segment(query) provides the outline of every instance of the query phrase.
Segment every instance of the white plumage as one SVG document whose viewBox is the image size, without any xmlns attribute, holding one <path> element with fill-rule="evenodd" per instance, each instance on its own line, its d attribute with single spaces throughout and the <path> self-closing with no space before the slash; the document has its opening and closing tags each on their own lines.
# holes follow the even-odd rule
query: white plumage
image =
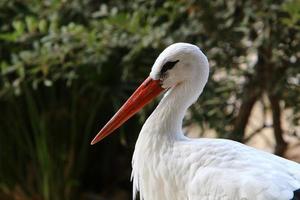
<svg viewBox="0 0 300 200">
<path fill-rule="evenodd" d="M 185 43 L 177 43 L 170 46 L 161 53 L 154 64 L 150 76 L 154 81 L 160 79 L 163 88 L 169 89 L 155 110 L 144 124 L 136 144 L 132 162 L 133 196 L 139 191 L 141 199 L 148 200 L 288 200 L 293 198 L 295 190 L 300 189 L 300 165 L 296 163 L 230 140 L 220 139 L 189 139 L 182 134 L 182 121 L 187 108 L 199 97 L 208 79 L 209 69 L 207 58 L 198 47 Z M 176 63 L 172 66 L 163 70 L 167 62 Z"/>
<path fill-rule="evenodd" d="M 185 113 L 189 106 L 194 103 L 202 92 L 209 76 L 209 65 L 206 57 L 197 46 L 185 43 L 177 43 L 168 47 L 159 55 L 152 68 L 150 75 L 125 103 L 106 125 L 100 131 L 91 143 L 95 144 L 111 133 L 161 92 L 167 90 L 162 100 L 143 126 L 136 144 L 132 162 L 133 194 L 134 198 L 139 190 L 141 199 L 148 200 L 291 200 L 300 200 L 300 165 L 296 163 L 230 140 L 220 139 L 189 139 L 182 134 L 182 122 Z"/>
</svg>

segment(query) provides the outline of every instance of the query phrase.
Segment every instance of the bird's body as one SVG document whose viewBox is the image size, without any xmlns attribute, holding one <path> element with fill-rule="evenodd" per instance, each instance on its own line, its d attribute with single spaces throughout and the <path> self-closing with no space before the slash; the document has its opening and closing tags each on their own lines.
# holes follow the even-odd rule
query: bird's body
<svg viewBox="0 0 300 200">
<path fill-rule="evenodd" d="M 141 199 L 150 200 L 257 200 L 289 200 L 293 198 L 293 192 L 300 187 L 300 173 L 299 166 L 295 163 L 273 155 L 255 149 L 230 140 L 216 139 L 184 139 L 175 141 L 161 142 L 154 144 L 145 144 L 144 154 L 140 156 L 135 156 L 133 166 L 134 184 L 135 190 L 140 190 Z"/>
<path fill-rule="evenodd" d="M 209 71 L 208 61 L 199 48 L 193 45 L 184 43 L 178 43 L 170 46 L 160 54 L 153 66 L 149 78 L 142 84 L 106 126 L 101 130 L 92 143 L 97 142 L 111 132 L 158 94 L 164 89 L 168 90 L 157 107 L 144 124 L 135 147 L 132 164 L 133 193 L 134 197 L 139 190 L 141 199 L 148 200 L 281 200 L 300 199 L 299 193 L 294 191 L 300 188 L 300 165 L 296 163 L 262 151 L 255 149 L 234 141 L 222 139 L 191 139 L 184 136 L 182 132 L 182 121 L 189 106 L 197 100 L 207 82 Z"/>
</svg>

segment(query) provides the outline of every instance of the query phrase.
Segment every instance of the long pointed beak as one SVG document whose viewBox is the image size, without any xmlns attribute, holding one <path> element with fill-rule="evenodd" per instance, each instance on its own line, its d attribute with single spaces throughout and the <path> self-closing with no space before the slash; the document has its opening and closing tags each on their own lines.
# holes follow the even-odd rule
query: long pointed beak
<svg viewBox="0 0 300 200">
<path fill-rule="evenodd" d="M 92 145 L 98 142 L 110 134 L 124 123 L 157 96 L 164 90 L 160 85 L 159 80 L 154 80 L 149 77 L 136 89 L 136 90 L 126 102 L 100 131 L 95 137 L 92 141 L 91 144 Z"/>
</svg>

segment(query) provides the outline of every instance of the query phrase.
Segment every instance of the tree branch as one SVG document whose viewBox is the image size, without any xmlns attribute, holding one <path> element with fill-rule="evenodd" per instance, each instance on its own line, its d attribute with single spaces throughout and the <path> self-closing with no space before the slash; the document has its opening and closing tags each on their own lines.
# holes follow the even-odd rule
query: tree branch
<svg viewBox="0 0 300 200">
<path fill-rule="evenodd" d="M 255 130 L 251 133 L 250 134 L 248 137 L 244 139 L 245 144 L 246 143 L 252 139 L 255 135 L 259 133 L 265 128 L 272 127 L 269 125 L 263 124 L 263 125 Z"/>
<path fill-rule="evenodd" d="M 273 124 L 274 136 L 276 141 L 275 152 L 274 152 L 275 154 L 280 156 L 284 155 L 284 154 L 287 149 L 287 144 L 283 138 L 283 132 L 281 124 L 281 109 L 279 103 L 279 99 L 277 96 L 273 95 L 270 95 L 268 96 L 271 104 L 272 112 Z"/>
<path fill-rule="evenodd" d="M 234 123 L 234 127 L 232 132 L 229 138 L 240 142 L 244 142 L 244 140 L 245 130 L 248 123 L 249 118 L 251 114 L 251 112 L 255 103 L 258 99 L 260 95 L 260 94 L 255 87 L 251 87 L 246 90 L 245 91 L 245 96 L 242 101 L 239 111 Z"/>
</svg>

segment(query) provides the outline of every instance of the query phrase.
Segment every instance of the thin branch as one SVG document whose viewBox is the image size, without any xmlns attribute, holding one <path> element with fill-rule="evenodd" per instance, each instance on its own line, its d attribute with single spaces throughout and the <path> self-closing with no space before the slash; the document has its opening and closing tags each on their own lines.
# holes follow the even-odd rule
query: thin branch
<svg viewBox="0 0 300 200">
<path fill-rule="evenodd" d="M 247 138 L 244 139 L 245 144 L 246 143 L 250 141 L 255 135 L 259 133 L 265 128 L 273 127 L 271 126 L 273 125 L 269 125 L 263 124 L 263 125 L 255 130 L 251 133 L 250 134 Z"/>
</svg>

